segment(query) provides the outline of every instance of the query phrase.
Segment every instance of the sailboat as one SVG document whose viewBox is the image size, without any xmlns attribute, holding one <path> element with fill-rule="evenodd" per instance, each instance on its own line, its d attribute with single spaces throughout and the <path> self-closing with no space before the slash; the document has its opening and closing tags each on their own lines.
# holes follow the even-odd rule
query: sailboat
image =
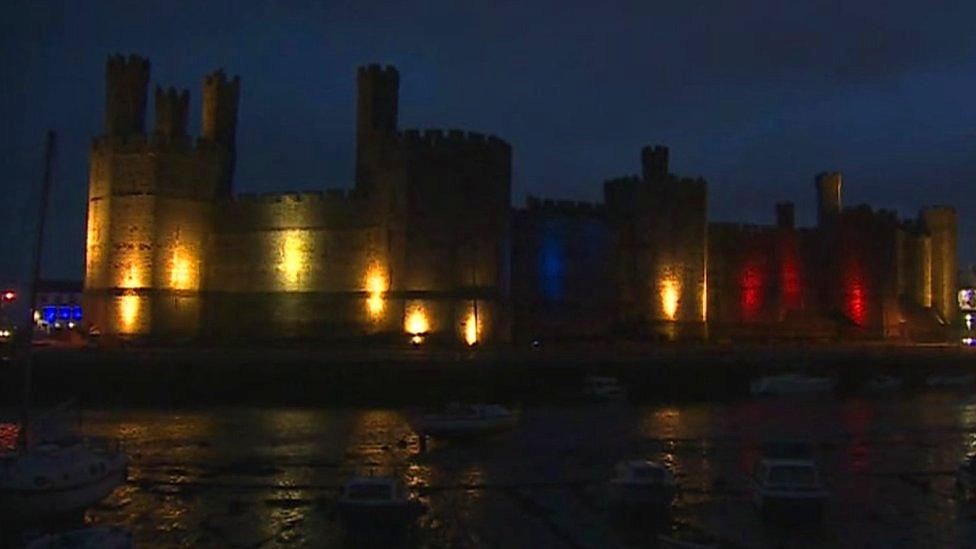
<svg viewBox="0 0 976 549">
<path fill-rule="evenodd" d="M 29 523 L 84 510 L 106 497 L 126 480 L 128 459 L 117 444 L 97 444 L 92 441 L 76 437 L 52 436 L 35 431 L 30 417 L 31 376 L 33 363 L 31 351 L 32 319 L 28 318 L 17 342 L 16 359 L 20 364 L 24 382 L 22 419 L 16 449 L 12 452 L 0 456 L 0 521 L 15 523 Z M 37 235 L 34 245 L 28 292 L 28 316 L 34 304 L 40 268 L 42 246 L 55 151 L 56 137 L 53 131 L 47 134 L 45 175 L 42 185 Z"/>
</svg>

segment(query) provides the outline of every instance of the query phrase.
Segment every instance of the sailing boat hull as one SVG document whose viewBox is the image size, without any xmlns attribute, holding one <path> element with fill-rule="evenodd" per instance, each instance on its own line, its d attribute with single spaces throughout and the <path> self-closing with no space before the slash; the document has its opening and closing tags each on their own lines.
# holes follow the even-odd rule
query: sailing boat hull
<svg viewBox="0 0 976 549">
<path fill-rule="evenodd" d="M 126 467 L 108 470 L 105 475 L 88 482 L 71 486 L 40 489 L 0 490 L 0 515 L 3 521 L 30 521 L 82 511 L 97 503 L 112 493 L 126 478 Z"/>
</svg>

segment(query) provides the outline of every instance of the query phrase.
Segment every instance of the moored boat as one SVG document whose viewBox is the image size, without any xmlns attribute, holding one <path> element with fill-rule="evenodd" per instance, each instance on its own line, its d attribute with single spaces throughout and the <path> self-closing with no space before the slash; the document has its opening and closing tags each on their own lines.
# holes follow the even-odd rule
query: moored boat
<svg viewBox="0 0 976 549">
<path fill-rule="evenodd" d="M 617 379 L 613 377 L 599 376 L 589 376 L 584 379 L 583 395 L 590 400 L 603 401 L 619 400 L 625 396 L 625 390 Z"/>
<path fill-rule="evenodd" d="M 893 376 L 883 375 L 878 375 L 869 379 L 865 384 L 865 388 L 868 392 L 875 393 L 882 393 L 896 391 L 900 390 L 903 385 L 903 381 L 899 378 Z"/>
<path fill-rule="evenodd" d="M 753 480 L 753 502 L 765 517 L 777 513 L 786 513 L 803 518 L 819 520 L 822 516 L 828 494 L 821 481 L 818 469 L 813 461 L 808 459 L 762 459 L 756 468 Z"/>
<path fill-rule="evenodd" d="M 31 522 L 53 516 L 81 511 L 95 504 L 106 497 L 125 481 L 127 473 L 127 457 L 116 447 L 95 445 L 89 442 L 77 440 L 59 442 L 46 442 L 32 446 L 25 450 L 0 456 L 0 514 L 4 519 Z"/>
<path fill-rule="evenodd" d="M 489 434 L 511 429 L 516 424 L 516 417 L 509 409 L 501 405 L 479 404 L 465 405 L 453 404 L 440 412 L 419 415 L 412 422 L 413 429 L 420 435 L 445 438 L 475 436 Z"/>
<path fill-rule="evenodd" d="M 395 530 L 408 526 L 426 511 L 426 506 L 414 497 L 399 478 L 388 476 L 356 476 L 346 481 L 341 488 L 337 505 L 338 517 L 349 533 L 355 534 L 376 533 L 383 530 Z"/>
<path fill-rule="evenodd" d="M 827 393 L 832 392 L 836 385 L 836 381 L 828 377 L 820 377 L 798 374 L 785 374 L 783 375 L 769 376 L 754 380 L 750 384 L 750 391 L 753 396 L 776 395 L 793 395 Z"/>
<path fill-rule="evenodd" d="M 94 527 L 57 534 L 45 535 L 35 539 L 28 544 L 26 549 L 130 549 L 134 547 L 131 533 L 121 527 Z"/>
<path fill-rule="evenodd" d="M 649 460 L 631 460 L 619 462 L 615 468 L 615 475 L 609 482 L 611 501 L 616 505 L 653 511 L 667 511 L 673 502 L 676 492 L 676 485 L 673 475 L 669 469 L 663 465 Z"/>
<path fill-rule="evenodd" d="M 972 386 L 976 377 L 972 374 L 963 374 L 938 374 L 927 377 L 925 382 L 928 387 L 935 388 L 963 388 Z"/>
</svg>

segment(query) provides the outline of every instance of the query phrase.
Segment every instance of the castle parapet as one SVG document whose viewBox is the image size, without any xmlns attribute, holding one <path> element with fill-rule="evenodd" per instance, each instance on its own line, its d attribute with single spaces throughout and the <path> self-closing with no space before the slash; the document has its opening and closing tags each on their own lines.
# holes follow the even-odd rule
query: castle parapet
<svg viewBox="0 0 976 549">
<path fill-rule="evenodd" d="M 436 128 L 423 130 L 415 129 L 410 129 L 400 132 L 397 136 L 401 143 L 412 146 L 433 148 L 440 147 L 463 147 L 480 148 L 497 151 L 502 150 L 511 152 L 511 145 L 497 136 L 474 132 L 470 132 L 454 129 L 445 130 Z"/>
<path fill-rule="evenodd" d="M 526 206 L 525 211 L 535 214 L 547 215 L 545 214 L 562 215 L 576 217 L 589 217 L 602 215 L 606 212 L 603 204 L 581 201 L 542 199 L 531 195 L 526 198 Z"/>
</svg>

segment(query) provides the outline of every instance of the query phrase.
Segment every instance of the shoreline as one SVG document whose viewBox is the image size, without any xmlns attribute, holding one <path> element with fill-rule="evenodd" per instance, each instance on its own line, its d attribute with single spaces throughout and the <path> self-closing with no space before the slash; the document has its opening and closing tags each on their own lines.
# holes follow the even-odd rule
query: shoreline
<svg viewBox="0 0 976 549">
<path fill-rule="evenodd" d="M 583 377 L 598 373 L 619 378 L 634 401 L 713 401 L 747 397 L 749 381 L 759 376 L 791 371 L 804 371 L 838 377 L 840 392 L 856 392 L 867 378 L 882 372 L 903 377 L 907 388 L 923 385 L 925 376 L 938 372 L 976 371 L 976 349 L 954 346 L 915 346 L 868 344 L 826 345 L 798 344 L 762 345 L 679 344 L 675 345 L 603 345 L 581 344 L 530 350 L 508 347 L 456 350 L 417 348 L 246 348 L 136 347 L 105 349 L 39 347 L 34 354 L 33 401 L 41 405 L 76 397 L 84 406 L 169 406 L 243 404 L 312 406 L 436 404 L 452 400 L 489 400 L 503 402 L 561 401 L 578 397 Z M 13 405 L 20 401 L 21 375 L 12 364 L 7 364 L 0 405 Z"/>
</svg>

